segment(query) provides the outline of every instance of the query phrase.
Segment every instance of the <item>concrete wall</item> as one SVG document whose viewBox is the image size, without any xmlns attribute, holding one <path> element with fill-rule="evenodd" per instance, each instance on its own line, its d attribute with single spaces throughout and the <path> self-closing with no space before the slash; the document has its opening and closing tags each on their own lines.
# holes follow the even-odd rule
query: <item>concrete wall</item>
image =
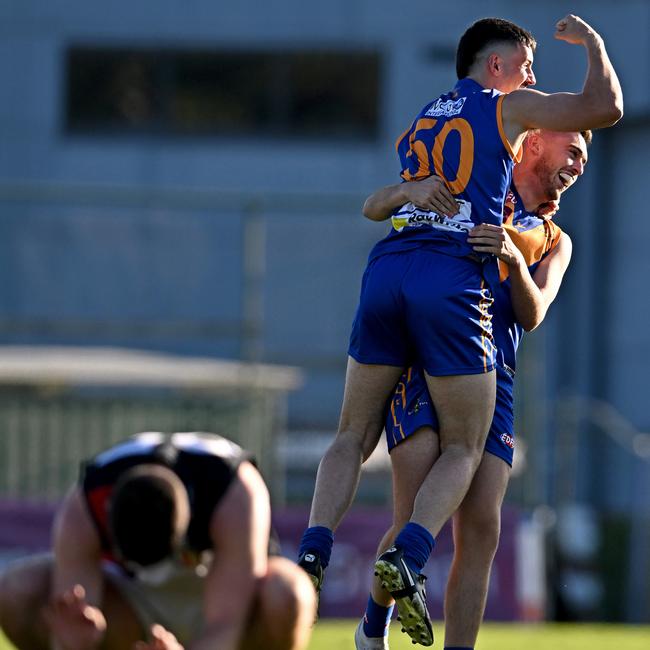
<svg viewBox="0 0 650 650">
<path fill-rule="evenodd" d="M 206 0 L 116 0 L 108 5 L 70 0 L 1 3 L 0 8 L 0 278 L 0 338 L 5 341 L 28 341 L 120 344 L 298 364 L 307 369 L 307 385 L 290 402 L 292 428 L 335 428 L 342 386 L 347 338 L 366 254 L 384 227 L 363 222 L 359 211 L 365 196 L 375 188 L 398 179 L 393 143 L 423 103 L 454 82 L 453 53 L 458 36 L 471 21 L 484 15 L 484 3 L 459 0 L 445 9 L 430 1 L 349 0 L 315 4 L 295 1 L 219 3 Z M 574 259 L 564 287 L 542 331 L 534 334 L 522 364 L 524 432 L 534 444 L 538 472 L 546 478 L 540 498 L 556 498 L 554 448 L 564 440 L 555 408 L 561 398 L 575 395 L 609 401 L 640 431 L 650 431 L 645 370 L 650 353 L 645 283 L 650 274 L 650 257 L 645 252 L 650 226 L 643 213 L 649 174 L 646 155 L 650 129 L 650 5 L 643 0 L 618 2 L 592 1 L 529 3 L 504 0 L 490 4 L 490 13 L 518 21 L 538 35 L 536 71 L 541 90 L 578 90 L 585 71 L 583 51 L 552 39 L 554 22 L 570 10 L 585 15 L 603 34 L 626 91 L 626 119 L 614 131 L 596 135 L 587 175 L 565 199 L 560 222 L 574 239 Z M 217 138 L 117 138 L 69 136 L 63 129 L 64 54 L 74 44 L 131 44 L 254 47 L 353 47 L 377 49 L 382 57 L 379 136 L 376 141 L 354 143 Z M 633 509 L 637 492 L 625 482 L 631 455 L 606 435 L 583 423 L 577 433 L 583 457 L 593 461 L 577 468 L 577 491 L 615 509 Z M 243 251 L 252 251 L 253 269 L 244 262 Z"/>
</svg>

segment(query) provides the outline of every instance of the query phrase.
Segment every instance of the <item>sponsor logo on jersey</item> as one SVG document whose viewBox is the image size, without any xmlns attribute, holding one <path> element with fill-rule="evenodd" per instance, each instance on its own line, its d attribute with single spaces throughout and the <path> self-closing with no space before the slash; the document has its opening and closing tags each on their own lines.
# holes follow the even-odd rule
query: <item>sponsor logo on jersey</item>
<svg viewBox="0 0 650 650">
<path fill-rule="evenodd" d="M 462 110 L 467 97 L 463 97 L 455 101 L 453 100 L 444 100 L 440 99 L 436 100 L 432 106 L 426 111 L 425 116 L 430 117 L 443 116 L 448 117 L 459 114 Z"/>
<path fill-rule="evenodd" d="M 502 433 L 500 437 L 501 441 L 507 446 L 512 449 L 514 449 L 514 437 L 507 433 Z"/>
<path fill-rule="evenodd" d="M 393 228 L 400 233 L 404 228 L 422 227 L 427 226 L 445 230 L 468 233 L 475 225 L 471 220 L 471 205 L 468 201 L 457 200 L 461 212 L 453 217 L 446 217 L 432 211 L 421 210 L 417 208 L 411 203 L 404 205 L 400 211 L 391 217 Z"/>
</svg>

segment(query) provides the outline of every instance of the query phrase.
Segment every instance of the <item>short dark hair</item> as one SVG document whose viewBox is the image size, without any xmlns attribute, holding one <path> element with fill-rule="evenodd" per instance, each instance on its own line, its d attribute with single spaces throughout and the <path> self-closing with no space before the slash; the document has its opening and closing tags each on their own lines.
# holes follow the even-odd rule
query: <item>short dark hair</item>
<svg viewBox="0 0 650 650">
<path fill-rule="evenodd" d="M 507 20 L 496 18 L 483 18 L 473 23 L 465 32 L 460 39 L 457 50 L 456 61 L 456 71 L 459 79 L 465 78 L 468 74 L 476 59 L 477 54 L 483 50 L 488 44 L 503 42 L 515 45 L 519 43 L 528 46 L 534 51 L 536 46 L 536 42 L 532 34 L 527 30 Z"/>
<path fill-rule="evenodd" d="M 184 532 L 178 530 L 178 489 L 165 473 L 171 473 L 175 477 L 172 471 L 160 465 L 144 464 L 128 470 L 120 477 L 113 490 L 109 506 L 109 528 L 114 547 L 121 559 L 132 561 L 142 566 L 152 565 L 163 560 L 175 551 Z"/>
<path fill-rule="evenodd" d="M 593 134 L 591 130 L 582 130 L 584 131 L 580 131 L 580 133 L 584 139 L 587 146 L 590 146 L 592 142 L 593 138 Z"/>
</svg>

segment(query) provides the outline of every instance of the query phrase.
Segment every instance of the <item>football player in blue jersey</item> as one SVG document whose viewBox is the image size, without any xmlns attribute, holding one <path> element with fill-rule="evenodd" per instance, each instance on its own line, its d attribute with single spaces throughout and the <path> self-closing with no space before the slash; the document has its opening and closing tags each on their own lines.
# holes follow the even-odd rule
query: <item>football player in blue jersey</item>
<svg viewBox="0 0 650 650">
<path fill-rule="evenodd" d="M 472 227 L 485 223 L 500 227 L 513 165 L 528 130 L 542 128 L 568 132 L 611 125 L 622 116 L 622 92 L 600 36 L 581 19 L 570 15 L 556 24 L 556 38 L 586 47 L 588 68 L 582 92 L 547 95 L 525 87 L 534 83 L 532 65 L 535 41 L 526 30 L 501 19 L 484 19 L 471 26 L 460 40 L 457 56 L 458 85 L 426 106 L 398 142 L 403 180 L 412 181 L 435 173 L 443 178 L 461 208 L 454 217 L 418 211 L 407 205 L 394 216 L 393 231 L 370 252 L 350 341 L 346 382 L 338 433 L 319 465 L 309 523 L 299 546 L 300 563 L 318 587 L 331 552 L 334 531 L 354 497 L 362 463 L 376 443 L 383 427 L 383 407 L 403 371 L 417 358 L 423 366 L 428 389 L 437 407 L 441 455 L 420 487 L 411 519 L 396 538 L 397 555 L 378 559 L 377 570 L 409 606 L 419 641 L 431 645 L 433 638 L 421 595 L 420 572 L 433 548 L 436 534 L 461 502 L 478 467 L 494 409 L 496 390 L 495 366 L 496 354 L 492 333 L 493 290 L 498 284 L 498 269 L 493 257 L 474 250 L 467 236 Z"/>
<path fill-rule="evenodd" d="M 316 595 L 307 575 L 288 559 L 269 555 L 270 511 L 268 490 L 248 454 L 232 442 L 214 434 L 149 432 L 134 436 L 83 463 L 80 482 L 70 490 L 55 519 L 52 555 L 39 556 L 9 567 L 0 576 L 0 628 L 19 650 L 93 650 L 97 648 L 147 650 L 179 650 L 183 648 L 231 650 L 259 649 L 300 650 L 307 646 L 315 612 Z"/>
<path fill-rule="evenodd" d="M 500 259 L 500 284 L 495 293 L 494 337 L 497 348 L 497 393 L 496 406 L 482 459 L 468 492 L 454 516 L 454 558 L 445 596 L 445 648 L 474 648 L 486 601 L 491 566 L 499 540 L 501 507 L 510 475 L 514 449 L 513 383 L 517 349 L 523 330 L 530 331 L 539 325 L 557 294 L 571 255 L 571 239 L 552 221 L 539 215 L 554 210 L 562 192 L 573 184 L 583 173 L 592 133 L 530 132 L 524 143 L 522 161 L 515 167 L 513 187 L 507 200 L 503 226 L 483 225 L 472 230 L 470 239 L 476 251 L 494 254 Z M 421 484 L 440 454 L 439 424 L 421 369 L 412 368 L 401 377 L 387 411 L 386 434 L 393 471 L 394 509 L 393 525 L 380 543 L 379 554 L 385 552 L 411 515 L 415 498 Z M 368 218 L 379 221 L 389 218 L 393 211 L 407 201 L 424 210 L 432 203 L 453 213 L 453 197 L 437 177 L 431 177 L 420 182 L 395 185 L 379 190 L 366 201 L 363 212 Z M 394 601 L 376 578 L 363 619 L 355 632 L 356 650 L 388 649 L 387 633 Z"/>
</svg>

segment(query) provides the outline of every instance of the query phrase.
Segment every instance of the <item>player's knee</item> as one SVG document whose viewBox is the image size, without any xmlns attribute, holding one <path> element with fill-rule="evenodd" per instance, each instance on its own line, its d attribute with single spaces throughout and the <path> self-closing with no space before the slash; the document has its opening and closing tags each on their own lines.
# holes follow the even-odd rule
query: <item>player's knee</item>
<svg viewBox="0 0 650 650">
<path fill-rule="evenodd" d="M 473 441 L 466 441 L 455 441 L 452 443 L 441 443 L 441 453 L 454 458 L 460 464 L 467 465 L 473 474 L 478 468 L 481 462 L 483 454 L 483 443 L 478 444 Z"/>
<path fill-rule="evenodd" d="M 315 616 L 316 600 L 316 594 L 312 583 L 305 572 L 299 569 L 295 564 L 284 558 L 273 558 L 269 565 L 269 572 L 262 582 L 261 591 L 262 608 L 266 615 L 265 618 L 285 630 L 287 625 L 295 624 L 303 620 L 310 623 Z"/>
<path fill-rule="evenodd" d="M 35 585 L 24 565 L 10 566 L 0 574 L 0 623 L 4 623 L 5 620 L 11 620 L 14 613 L 19 613 L 24 605 L 31 600 Z"/>
<path fill-rule="evenodd" d="M 9 565 L 0 575 L 0 628 L 12 639 L 17 638 L 26 628 L 31 628 L 31 635 L 37 631 L 33 629 L 33 613 L 39 611 L 46 603 L 49 593 L 49 566 L 47 562 L 36 560 L 28 560 Z"/>
<path fill-rule="evenodd" d="M 373 418 L 368 418 L 358 419 L 354 421 L 347 419 L 342 416 L 337 435 L 332 446 L 337 446 L 355 455 L 360 454 L 363 462 L 367 460 L 376 447 L 384 427 L 383 416 L 381 419 Z"/>
<path fill-rule="evenodd" d="M 345 430 L 339 432 L 328 448 L 324 458 L 333 463 L 346 463 L 353 459 L 358 459 L 359 465 L 367 459 L 367 449 L 368 445 L 364 443 L 363 436 L 351 430 Z"/>
<path fill-rule="evenodd" d="M 467 540 L 470 545 L 475 549 L 479 549 L 487 555 L 493 556 L 497 549 L 499 543 L 500 533 L 500 512 L 487 507 L 477 507 L 468 509 L 461 513 L 459 519 L 459 537 Z"/>
</svg>

